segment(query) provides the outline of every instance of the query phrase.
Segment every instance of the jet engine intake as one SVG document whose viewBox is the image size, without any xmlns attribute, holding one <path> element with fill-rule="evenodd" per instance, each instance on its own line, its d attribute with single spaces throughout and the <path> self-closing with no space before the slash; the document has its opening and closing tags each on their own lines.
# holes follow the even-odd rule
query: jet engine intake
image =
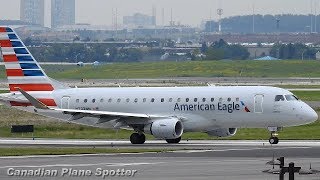
<svg viewBox="0 0 320 180">
<path fill-rule="evenodd" d="M 144 130 L 144 132 L 152 135 L 156 138 L 161 139 L 175 139 L 180 137 L 183 133 L 183 125 L 181 121 L 175 118 L 169 118 L 167 119 L 163 119 L 157 120 L 151 123 L 152 124 L 145 125 Z"/>
</svg>

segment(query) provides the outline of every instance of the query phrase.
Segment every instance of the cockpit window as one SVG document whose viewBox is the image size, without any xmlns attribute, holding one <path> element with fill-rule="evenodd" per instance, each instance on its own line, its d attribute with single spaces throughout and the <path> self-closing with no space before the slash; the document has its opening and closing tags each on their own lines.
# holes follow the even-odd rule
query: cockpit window
<svg viewBox="0 0 320 180">
<path fill-rule="evenodd" d="M 285 97 L 287 100 L 288 101 L 297 101 L 298 99 L 296 96 L 292 95 L 285 95 Z"/>
<path fill-rule="evenodd" d="M 276 103 L 278 101 L 284 101 L 285 100 L 283 95 L 277 95 L 275 98 Z"/>
</svg>

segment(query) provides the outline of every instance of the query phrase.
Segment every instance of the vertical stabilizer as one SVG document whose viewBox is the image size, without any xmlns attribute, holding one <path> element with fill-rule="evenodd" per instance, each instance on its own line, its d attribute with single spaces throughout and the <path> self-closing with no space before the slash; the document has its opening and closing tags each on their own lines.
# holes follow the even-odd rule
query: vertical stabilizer
<svg viewBox="0 0 320 180">
<path fill-rule="evenodd" d="M 8 27 L 0 27 L 0 44 L 1 52 L 5 66 L 9 87 L 11 92 L 18 92 L 17 87 L 25 91 L 54 91 L 52 90 L 67 88 L 62 85 L 56 81 L 49 78 L 24 44 L 14 30 Z"/>
</svg>

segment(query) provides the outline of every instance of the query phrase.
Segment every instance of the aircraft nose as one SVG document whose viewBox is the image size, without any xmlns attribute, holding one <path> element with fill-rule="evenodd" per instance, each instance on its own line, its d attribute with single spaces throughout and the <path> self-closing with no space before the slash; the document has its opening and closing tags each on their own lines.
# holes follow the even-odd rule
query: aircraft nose
<svg viewBox="0 0 320 180">
<path fill-rule="evenodd" d="M 318 120 L 318 114 L 310 107 L 309 107 L 305 115 L 306 116 L 306 120 L 309 122 L 314 122 L 314 121 Z"/>
</svg>

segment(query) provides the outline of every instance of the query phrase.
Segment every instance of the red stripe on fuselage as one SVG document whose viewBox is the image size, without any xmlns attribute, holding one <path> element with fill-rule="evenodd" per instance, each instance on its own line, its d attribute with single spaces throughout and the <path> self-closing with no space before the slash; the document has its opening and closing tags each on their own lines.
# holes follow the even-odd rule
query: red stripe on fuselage
<svg viewBox="0 0 320 180">
<path fill-rule="evenodd" d="M 3 47 L 12 47 L 12 42 L 11 44 L 10 40 L 0 40 L 0 46 Z"/>
<path fill-rule="evenodd" d="M 19 88 L 25 91 L 53 91 L 54 89 L 52 85 L 50 84 L 9 84 L 10 91 L 17 91 L 17 88 Z"/>
<path fill-rule="evenodd" d="M 54 100 L 52 99 L 38 99 L 39 101 L 48 106 L 57 106 Z M 14 101 L 10 101 L 11 106 L 20 106 L 24 107 L 31 106 L 33 105 L 31 103 L 19 102 Z"/>
<path fill-rule="evenodd" d="M 24 76 L 24 74 L 22 70 L 23 69 L 6 69 L 7 74 L 8 78 L 10 76 Z"/>
<path fill-rule="evenodd" d="M 2 27 L 0 27 L 0 32 L 6 32 L 6 28 Z"/>
<path fill-rule="evenodd" d="M 48 106 L 57 106 L 54 100 L 55 99 L 38 99 L 39 101 Z"/>
<path fill-rule="evenodd" d="M 16 55 L 3 55 L 4 62 L 18 62 L 18 59 Z"/>
</svg>

